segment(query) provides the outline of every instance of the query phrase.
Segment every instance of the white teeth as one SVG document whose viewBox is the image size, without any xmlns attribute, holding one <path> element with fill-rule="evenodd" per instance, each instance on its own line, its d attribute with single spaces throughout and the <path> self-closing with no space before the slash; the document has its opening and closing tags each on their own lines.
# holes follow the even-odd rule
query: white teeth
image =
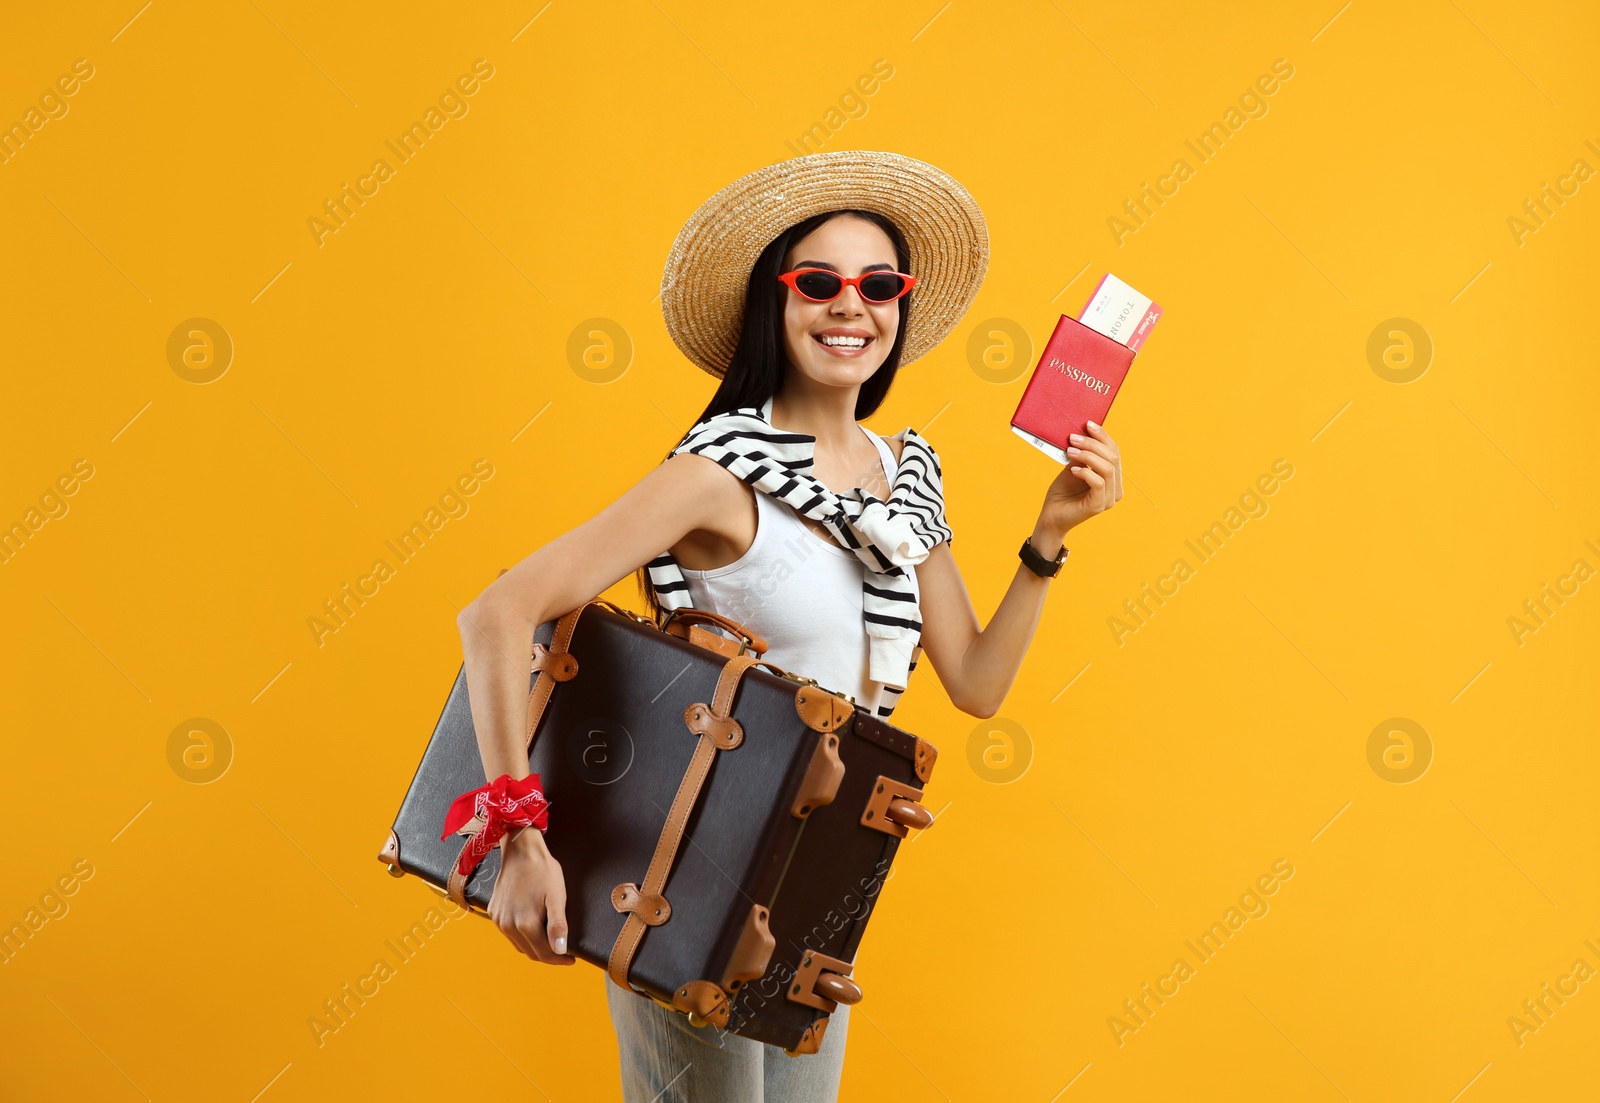
<svg viewBox="0 0 1600 1103">
<path fill-rule="evenodd" d="M 819 338 L 822 344 L 838 347 L 851 348 L 864 348 L 868 340 L 864 338 L 826 335 Z"/>
</svg>

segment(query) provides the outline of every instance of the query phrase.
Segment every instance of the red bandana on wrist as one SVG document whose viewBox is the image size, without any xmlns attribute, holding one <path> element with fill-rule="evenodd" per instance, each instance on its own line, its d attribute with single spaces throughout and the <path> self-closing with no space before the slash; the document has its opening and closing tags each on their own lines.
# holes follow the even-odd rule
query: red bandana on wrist
<svg viewBox="0 0 1600 1103">
<path fill-rule="evenodd" d="M 447 811 L 441 840 L 453 833 L 471 836 L 459 859 L 458 872 L 463 876 L 470 876 L 485 856 L 511 828 L 531 826 L 543 831 L 547 826 L 548 802 L 540 789 L 541 782 L 538 774 L 531 774 L 521 780 L 512 780 L 508 774 L 503 774 L 493 782 L 457 797 Z"/>
</svg>

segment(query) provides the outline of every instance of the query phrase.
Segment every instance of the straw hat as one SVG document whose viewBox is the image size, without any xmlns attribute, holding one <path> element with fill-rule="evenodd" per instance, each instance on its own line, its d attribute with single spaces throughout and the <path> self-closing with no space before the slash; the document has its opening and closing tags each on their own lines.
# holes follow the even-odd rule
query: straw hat
<svg viewBox="0 0 1600 1103">
<path fill-rule="evenodd" d="M 910 270 L 919 280 L 910 297 L 901 365 L 908 365 L 935 347 L 959 322 L 981 286 L 988 262 L 988 235 L 982 211 L 962 184 L 932 165 L 896 153 L 853 150 L 811 154 L 761 168 L 727 185 L 700 206 L 678 233 L 666 262 L 661 291 L 662 310 L 669 334 L 683 353 L 703 370 L 721 378 L 735 353 L 750 272 L 763 249 L 784 230 L 816 214 L 839 209 L 862 209 L 886 215 L 901 231 L 908 245 Z"/>
</svg>

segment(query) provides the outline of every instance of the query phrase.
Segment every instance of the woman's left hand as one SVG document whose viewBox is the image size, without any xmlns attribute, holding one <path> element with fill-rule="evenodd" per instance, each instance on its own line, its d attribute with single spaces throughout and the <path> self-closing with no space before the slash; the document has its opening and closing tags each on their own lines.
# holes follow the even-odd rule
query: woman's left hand
<svg viewBox="0 0 1600 1103">
<path fill-rule="evenodd" d="M 1042 524 L 1064 533 L 1091 517 L 1107 510 L 1123 497 L 1122 474 L 1119 448 L 1102 427 L 1090 421 L 1087 436 L 1071 435 L 1068 449 L 1069 463 L 1048 487 L 1040 519 Z"/>
</svg>

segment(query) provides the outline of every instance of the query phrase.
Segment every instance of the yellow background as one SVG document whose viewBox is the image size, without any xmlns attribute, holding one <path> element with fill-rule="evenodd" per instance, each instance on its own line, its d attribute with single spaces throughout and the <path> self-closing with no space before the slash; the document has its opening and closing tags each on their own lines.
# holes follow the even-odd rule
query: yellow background
<svg viewBox="0 0 1600 1103">
<path fill-rule="evenodd" d="M 924 666 L 896 719 L 943 751 L 928 797 L 942 822 L 905 849 L 859 958 L 865 999 L 849 1034 L 843 1100 L 1505 1100 L 1593 1098 L 1600 984 L 1592 978 L 1521 1045 L 1507 1021 L 1600 945 L 1593 681 L 1600 583 L 1588 581 L 1520 644 L 1506 622 L 1581 559 L 1599 569 L 1593 311 L 1600 182 L 1592 179 L 1520 244 L 1506 221 L 1600 142 L 1594 12 L 1585 4 L 1200 4 L 694 5 L 690 4 L 356 5 L 124 2 L 11 6 L 0 39 L 0 121 L 19 119 L 79 57 L 96 72 L 0 171 L 0 356 L 5 382 L 0 524 L 20 522 L 80 458 L 95 472 L 0 571 L 6 633 L 2 925 L 17 923 L 81 860 L 95 872 L 0 970 L 0 1094 L 9 1099 L 418 1099 L 485 1090 L 568 1101 L 619 1097 L 601 971 L 528 964 L 480 919 L 450 923 L 321 1046 L 307 1024 L 438 899 L 374 860 L 462 657 L 454 616 L 497 572 L 597 511 L 656 463 L 708 399 L 712 383 L 671 346 L 655 302 L 665 253 L 684 218 L 725 182 L 781 158 L 882 57 L 894 72 L 819 148 L 890 149 L 938 164 L 972 190 L 990 223 L 992 267 L 972 311 L 940 348 L 905 372 L 872 429 L 922 429 L 941 453 L 956 555 L 983 621 L 994 611 L 1055 466 L 1006 430 L 1030 363 L 1003 385 L 979 377 L 970 350 L 1007 319 L 1039 345 L 1109 269 L 1166 307 L 1109 420 L 1132 487 L 1119 507 L 1075 532 L 1030 654 L 995 725 L 956 712 Z M 496 472 L 416 558 L 319 646 L 307 622 L 482 457 Z M 495 76 L 320 247 L 306 223 L 480 57 Z M 1109 1022 L 1281 858 L 1296 872 L 1227 946 L 1121 1045 Z M 1120 647 L 1107 623 L 1282 457 L 1295 475 Z M 236 348 L 225 375 L 197 386 L 168 366 L 168 336 L 192 317 L 219 324 Z M 1430 335 L 1428 370 L 1403 386 L 1380 378 L 1367 357 L 1373 329 L 1399 317 Z M 1368 737 L 1396 717 L 1421 725 L 1433 745 L 1427 772 L 1401 785 L 1368 764 Z M 168 737 L 194 717 L 220 724 L 232 746 L 221 778 L 197 785 L 168 762 Z M 1295 72 L 1206 165 L 1184 149 L 1281 57 Z M 610 383 L 579 378 L 568 337 L 594 317 L 622 327 L 632 353 Z M 1181 157 L 1195 174 L 1120 246 L 1106 220 Z"/>
</svg>

